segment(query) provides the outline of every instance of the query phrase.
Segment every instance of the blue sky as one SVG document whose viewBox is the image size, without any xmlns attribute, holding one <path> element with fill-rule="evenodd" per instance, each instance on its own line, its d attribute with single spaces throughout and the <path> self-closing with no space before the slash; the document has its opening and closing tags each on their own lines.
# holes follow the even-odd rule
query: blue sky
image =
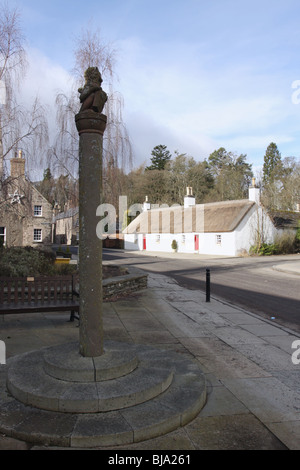
<svg viewBox="0 0 300 470">
<path fill-rule="evenodd" d="M 150 161 L 151 151 L 155 145 L 166 145 L 172 154 L 175 150 L 192 155 L 198 162 L 208 157 L 210 153 L 221 146 L 232 152 L 247 154 L 247 160 L 256 169 L 262 165 L 265 151 L 270 142 L 276 142 L 282 155 L 300 157 L 300 95 L 293 86 L 300 77 L 300 0 L 84 0 L 11 0 L 10 5 L 19 5 L 31 63 L 31 70 L 24 88 L 24 94 L 36 89 L 50 101 L 57 90 L 67 87 L 74 60 L 74 38 L 91 24 L 94 30 L 99 28 L 104 41 L 112 42 L 118 51 L 116 70 L 119 79 L 115 87 L 124 97 L 124 118 L 132 141 L 135 154 L 135 166 Z M 36 64 L 42 64 L 42 72 L 36 76 Z"/>
</svg>

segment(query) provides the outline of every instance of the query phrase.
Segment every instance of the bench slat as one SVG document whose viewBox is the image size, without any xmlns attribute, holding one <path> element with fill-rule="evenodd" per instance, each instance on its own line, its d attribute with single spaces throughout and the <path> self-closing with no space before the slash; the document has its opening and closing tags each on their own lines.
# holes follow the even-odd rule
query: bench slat
<svg viewBox="0 0 300 470">
<path fill-rule="evenodd" d="M 79 312 L 79 307 L 78 296 L 74 300 L 73 291 L 73 287 L 76 283 L 77 275 L 69 275 L 71 276 L 47 277 L 23 278 L 14 278 L 0 277 L 0 314 L 9 313 L 20 313 L 44 311 L 64 311 L 71 310 L 71 319 L 74 320 L 74 312 Z"/>
</svg>

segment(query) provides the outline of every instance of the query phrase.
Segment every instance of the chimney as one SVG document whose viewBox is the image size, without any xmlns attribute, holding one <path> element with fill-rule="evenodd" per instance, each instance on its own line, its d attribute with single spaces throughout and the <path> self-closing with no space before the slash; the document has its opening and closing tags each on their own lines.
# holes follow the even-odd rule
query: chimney
<svg viewBox="0 0 300 470">
<path fill-rule="evenodd" d="M 195 197 L 193 195 L 192 187 L 187 187 L 186 189 L 187 191 L 186 196 L 184 198 L 184 208 L 190 207 L 195 205 Z"/>
<path fill-rule="evenodd" d="M 11 176 L 12 178 L 25 177 L 25 160 L 22 153 L 22 150 L 19 150 L 15 155 L 15 157 L 10 160 L 11 170 Z"/>
<path fill-rule="evenodd" d="M 256 182 L 255 178 L 252 178 L 252 186 L 249 187 L 249 200 L 254 202 L 259 205 L 260 205 L 260 189 L 256 186 Z"/>
<path fill-rule="evenodd" d="M 143 212 L 147 211 L 151 209 L 151 204 L 148 200 L 148 195 L 147 197 L 146 195 L 145 200 L 143 204 Z"/>
</svg>

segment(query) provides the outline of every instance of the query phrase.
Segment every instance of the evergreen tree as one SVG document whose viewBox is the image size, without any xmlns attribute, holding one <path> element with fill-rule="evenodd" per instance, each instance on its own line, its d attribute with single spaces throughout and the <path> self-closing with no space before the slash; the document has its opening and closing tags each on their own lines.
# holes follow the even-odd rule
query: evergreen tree
<svg viewBox="0 0 300 470">
<path fill-rule="evenodd" d="M 264 157 L 263 174 L 263 180 L 264 184 L 272 183 L 279 175 L 282 167 L 281 156 L 276 144 L 272 142 L 268 146 Z"/>
<path fill-rule="evenodd" d="M 164 170 L 167 162 L 171 159 L 172 156 L 165 145 L 159 145 L 155 147 L 154 148 L 151 153 L 152 157 L 151 159 L 152 165 L 149 165 L 151 166 L 145 168 L 145 170 Z"/>
<path fill-rule="evenodd" d="M 50 168 L 48 167 L 45 171 L 44 169 L 43 176 L 43 181 L 48 181 L 52 179 L 52 176 Z"/>
</svg>

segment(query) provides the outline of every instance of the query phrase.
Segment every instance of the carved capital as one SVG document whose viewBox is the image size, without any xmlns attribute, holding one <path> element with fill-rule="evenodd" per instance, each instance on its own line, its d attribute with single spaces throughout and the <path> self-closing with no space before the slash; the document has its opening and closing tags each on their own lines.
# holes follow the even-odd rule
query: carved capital
<svg viewBox="0 0 300 470">
<path fill-rule="evenodd" d="M 94 133 L 103 134 L 105 130 L 107 122 L 107 117 L 103 114 L 95 112 L 91 110 L 86 110 L 79 113 L 75 116 L 75 121 L 78 132 L 80 136 L 83 133 Z"/>
</svg>

